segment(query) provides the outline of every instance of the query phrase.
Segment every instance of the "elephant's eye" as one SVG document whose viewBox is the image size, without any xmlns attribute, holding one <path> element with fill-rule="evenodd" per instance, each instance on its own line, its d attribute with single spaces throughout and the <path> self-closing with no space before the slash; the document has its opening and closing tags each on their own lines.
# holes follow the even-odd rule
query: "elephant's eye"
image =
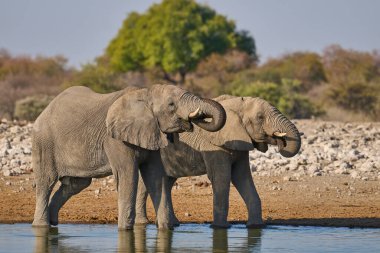
<svg viewBox="0 0 380 253">
<path fill-rule="evenodd" d="M 258 120 L 264 120 L 264 115 L 260 114 L 258 114 L 257 117 Z"/>
<path fill-rule="evenodd" d="M 175 103 L 173 102 L 169 102 L 168 105 L 169 110 L 174 111 L 176 108 Z"/>
</svg>

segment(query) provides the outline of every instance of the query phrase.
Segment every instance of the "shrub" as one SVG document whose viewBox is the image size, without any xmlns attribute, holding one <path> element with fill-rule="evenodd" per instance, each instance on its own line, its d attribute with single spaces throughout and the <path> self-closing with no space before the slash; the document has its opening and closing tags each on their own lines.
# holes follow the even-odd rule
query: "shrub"
<svg viewBox="0 0 380 253">
<path fill-rule="evenodd" d="M 334 85 L 330 87 L 327 94 L 336 104 L 344 108 L 344 109 L 351 110 L 355 112 L 363 112 L 373 117 L 378 113 L 378 105 L 380 102 L 380 85 L 377 83 L 371 83 L 353 82 L 351 83 L 346 83 L 338 85 Z"/>
<path fill-rule="evenodd" d="M 299 95 L 299 90 L 300 82 L 292 80 L 283 79 L 280 84 L 272 82 L 265 82 L 257 81 L 246 84 L 239 84 L 232 89 L 231 92 L 233 95 L 242 96 L 247 96 L 258 97 L 262 98 L 266 100 L 275 106 L 283 113 L 288 116 L 292 118 L 309 118 L 313 116 L 317 116 L 323 113 L 321 109 L 311 103 L 308 98 L 300 94 Z"/>
<path fill-rule="evenodd" d="M 54 98 L 53 96 L 41 95 L 36 95 L 34 96 L 30 96 L 16 101 L 14 117 L 20 120 L 25 120 L 34 121 L 38 116 L 48 105 L 52 100 Z"/>
<path fill-rule="evenodd" d="M 297 53 L 288 54 L 280 58 L 272 59 L 269 60 L 264 64 L 255 70 L 255 80 L 267 82 L 274 82 L 280 84 L 282 79 L 292 79 L 300 81 L 300 87 L 301 91 L 307 91 L 314 87 L 314 86 L 326 81 L 326 78 L 323 66 L 319 55 L 315 53 L 303 52 L 295 52 Z"/>
</svg>

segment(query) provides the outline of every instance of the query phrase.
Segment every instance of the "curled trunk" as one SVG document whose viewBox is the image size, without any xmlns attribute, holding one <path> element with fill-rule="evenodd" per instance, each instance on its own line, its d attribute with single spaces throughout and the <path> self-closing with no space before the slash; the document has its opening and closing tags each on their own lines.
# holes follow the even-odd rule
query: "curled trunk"
<svg viewBox="0 0 380 253">
<path fill-rule="evenodd" d="M 226 113 L 223 107 L 217 102 L 210 99 L 202 98 L 193 95 L 189 93 L 185 93 L 181 98 L 182 106 L 186 107 L 189 111 L 188 115 L 193 112 L 197 112 L 197 116 L 193 118 L 189 119 L 189 120 L 203 129 L 208 131 L 213 132 L 220 130 L 224 125 L 226 121 Z"/>
<path fill-rule="evenodd" d="M 285 157 L 292 157 L 296 155 L 299 151 L 301 146 L 301 139 L 300 134 L 298 130 L 295 125 L 282 114 L 276 110 L 275 123 L 274 121 L 272 132 L 273 133 L 277 132 L 286 133 L 286 135 L 281 137 L 276 136 L 272 137 L 276 140 L 276 143 L 279 149 L 280 154 Z"/>
</svg>

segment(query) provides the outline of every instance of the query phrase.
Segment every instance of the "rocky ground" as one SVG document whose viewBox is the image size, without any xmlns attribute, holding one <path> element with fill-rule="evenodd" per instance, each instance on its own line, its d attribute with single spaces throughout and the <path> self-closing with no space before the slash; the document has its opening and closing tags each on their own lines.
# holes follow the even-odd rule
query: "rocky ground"
<svg viewBox="0 0 380 253">
<path fill-rule="evenodd" d="M 252 174 L 263 202 L 263 215 L 267 223 L 282 224 L 291 224 L 365 226 L 380 227 L 380 123 L 347 123 L 300 120 L 295 122 L 299 130 L 304 133 L 302 137 L 302 148 L 299 155 L 290 159 L 282 158 L 273 147 L 264 154 L 256 151 L 250 153 Z M 33 170 L 31 166 L 31 123 L 21 122 L 12 122 L 1 120 L 0 128 L 0 222 L 30 222 L 33 216 L 34 204 L 34 189 Z M 65 222 L 115 222 L 117 215 L 117 204 L 114 179 L 111 177 L 95 180 L 90 187 L 72 199 L 61 211 L 60 219 Z M 181 178 L 173 191 L 174 207 L 180 220 L 184 222 L 207 222 L 212 220 L 212 189 L 206 176 Z M 236 190 L 232 187 L 229 219 L 238 222 L 246 219 L 246 209 Z M 152 220 L 154 215 L 150 204 L 149 215 Z"/>
</svg>

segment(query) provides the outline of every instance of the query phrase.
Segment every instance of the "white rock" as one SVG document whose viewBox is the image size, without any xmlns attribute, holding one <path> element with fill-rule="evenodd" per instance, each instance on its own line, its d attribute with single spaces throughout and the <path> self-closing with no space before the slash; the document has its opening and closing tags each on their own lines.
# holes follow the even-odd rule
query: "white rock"
<svg viewBox="0 0 380 253">
<path fill-rule="evenodd" d="M 23 153 L 26 154 L 31 154 L 31 149 L 27 147 L 26 147 L 24 148 L 23 149 Z"/>
<path fill-rule="evenodd" d="M 11 176 L 12 174 L 11 170 L 7 169 L 4 170 L 3 168 L 3 175 L 6 176 Z"/>
<path fill-rule="evenodd" d="M 360 177 L 358 172 L 356 171 L 352 171 L 350 174 L 351 177 L 355 179 L 358 179 Z"/>
</svg>

